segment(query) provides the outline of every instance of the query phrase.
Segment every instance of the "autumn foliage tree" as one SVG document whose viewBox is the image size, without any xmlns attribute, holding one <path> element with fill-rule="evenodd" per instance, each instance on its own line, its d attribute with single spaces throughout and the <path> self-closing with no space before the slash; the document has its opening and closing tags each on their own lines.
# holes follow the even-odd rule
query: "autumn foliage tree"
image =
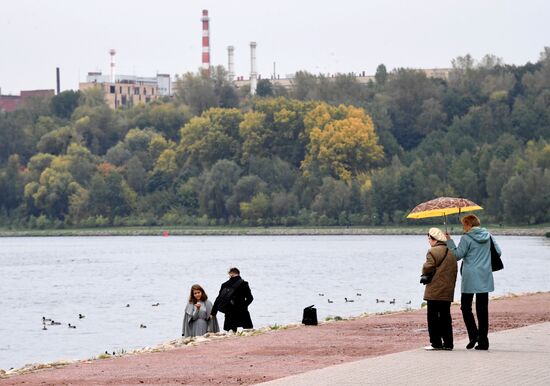
<svg viewBox="0 0 550 386">
<path fill-rule="evenodd" d="M 311 111 L 306 118 L 306 130 L 309 134 L 309 142 L 307 154 L 302 164 L 302 168 L 306 174 L 313 172 L 327 173 L 350 183 L 354 176 L 380 164 L 384 156 L 383 149 L 378 142 L 378 137 L 375 132 L 372 120 L 363 109 L 341 105 L 337 107 L 321 104 Z"/>
</svg>

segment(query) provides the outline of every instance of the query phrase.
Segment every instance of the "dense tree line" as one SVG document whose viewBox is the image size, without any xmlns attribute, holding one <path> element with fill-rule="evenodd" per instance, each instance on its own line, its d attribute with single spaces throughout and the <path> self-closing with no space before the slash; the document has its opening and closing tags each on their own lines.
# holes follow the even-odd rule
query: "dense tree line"
<svg viewBox="0 0 550 386">
<path fill-rule="evenodd" d="M 484 206 L 486 220 L 511 224 L 538 224 L 550 221 L 550 49 L 546 49 L 537 63 L 513 67 L 490 55 L 477 62 L 469 56 L 455 58 L 449 79 L 428 78 L 423 72 L 403 68 L 388 73 L 384 65 L 378 66 L 375 83 L 359 84 L 353 75 L 321 76 L 298 71 L 289 90 L 263 79 L 258 83 L 257 96 L 250 98 L 246 89 L 237 90 L 226 79 L 224 68 L 216 68 L 210 77 L 189 73 L 179 77 L 176 97 L 114 111 L 106 106 L 101 90 L 66 91 L 50 99 L 35 99 L 14 113 L 0 113 L 0 226 L 41 228 L 122 225 L 370 225 L 403 224 L 408 211 L 418 203 L 443 195 L 467 197 Z"/>
</svg>

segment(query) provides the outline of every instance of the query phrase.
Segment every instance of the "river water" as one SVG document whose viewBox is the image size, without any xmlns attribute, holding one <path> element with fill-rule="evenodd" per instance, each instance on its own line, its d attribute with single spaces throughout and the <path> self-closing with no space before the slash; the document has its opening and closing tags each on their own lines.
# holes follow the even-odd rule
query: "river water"
<svg viewBox="0 0 550 386">
<path fill-rule="evenodd" d="M 320 321 L 329 316 L 352 316 L 367 312 L 381 312 L 421 307 L 423 288 L 418 281 L 428 244 L 425 236 L 171 236 L 167 237 L 100 237 L 0 238 L 0 369 L 18 368 L 28 363 L 46 362 L 64 359 L 87 359 L 103 353 L 151 346 L 180 337 L 183 310 L 188 298 L 190 285 L 200 283 L 213 301 L 231 266 L 239 267 L 242 277 L 250 283 L 254 298 L 250 311 L 255 327 L 300 322 L 303 307 L 315 304 Z M 495 273 L 495 295 L 527 292 L 550 291 L 550 240 L 542 237 L 522 237 L 500 236 L 497 240 L 503 251 L 504 270 Z M 42 317 L 63 323 L 43 330 Z M 222 325 L 224 315 L 218 314 Z M 75 329 L 68 327 L 68 323 L 76 325 Z"/>
</svg>

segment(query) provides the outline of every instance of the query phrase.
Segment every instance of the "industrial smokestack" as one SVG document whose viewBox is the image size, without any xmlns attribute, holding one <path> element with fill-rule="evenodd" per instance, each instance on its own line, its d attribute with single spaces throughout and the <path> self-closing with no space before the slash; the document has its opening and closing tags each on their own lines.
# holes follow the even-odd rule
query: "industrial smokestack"
<svg viewBox="0 0 550 386">
<path fill-rule="evenodd" d="M 116 79 L 115 76 L 115 57 L 116 51 L 115 49 L 111 49 L 109 52 L 111 58 L 110 65 L 110 83 L 112 83 L 114 84 Z"/>
<path fill-rule="evenodd" d="M 208 76 L 210 75 L 210 44 L 209 39 L 210 35 L 209 30 L 209 23 L 208 10 L 203 10 L 201 19 L 202 23 L 202 73 Z"/>
<path fill-rule="evenodd" d="M 235 74 L 234 67 L 234 46 L 229 46 L 227 47 L 228 53 L 228 81 L 233 82 Z"/>
<path fill-rule="evenodd" d="M 250 42 L 251 65 L 250 84 L 250 91 L 251 95 L 255 95 L 256 91 L 257 83 L 256 59 L 256 42 Z"/>
<path fill-rule="evenodd" d="M 57 95 L 61 94 L 60 93 L 60 68 L 58 67 L 56 67 L 56 85 Z"/>
</svg>

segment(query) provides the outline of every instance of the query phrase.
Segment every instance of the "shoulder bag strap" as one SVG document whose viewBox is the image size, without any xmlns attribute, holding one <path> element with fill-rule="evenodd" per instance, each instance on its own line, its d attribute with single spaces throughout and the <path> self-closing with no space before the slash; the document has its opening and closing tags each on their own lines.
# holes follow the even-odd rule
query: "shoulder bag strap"
<svg viewBox="0 0 550 386">
<path fill-rule="evenodd" d="M 436 266 L 436 268 L 442 265 L 447 256 L 448 252 L 448 248 L 446 248 L 446 251 L 444 257 L 441 262 L 441 263 Z"/>
<path fill-rule="evenodd" d="M 231 287 L 234 291 L 236 291 L 244 281 L 242 278 L 238 278 L 240 279 L 236 281 Z"/>
</svg>

